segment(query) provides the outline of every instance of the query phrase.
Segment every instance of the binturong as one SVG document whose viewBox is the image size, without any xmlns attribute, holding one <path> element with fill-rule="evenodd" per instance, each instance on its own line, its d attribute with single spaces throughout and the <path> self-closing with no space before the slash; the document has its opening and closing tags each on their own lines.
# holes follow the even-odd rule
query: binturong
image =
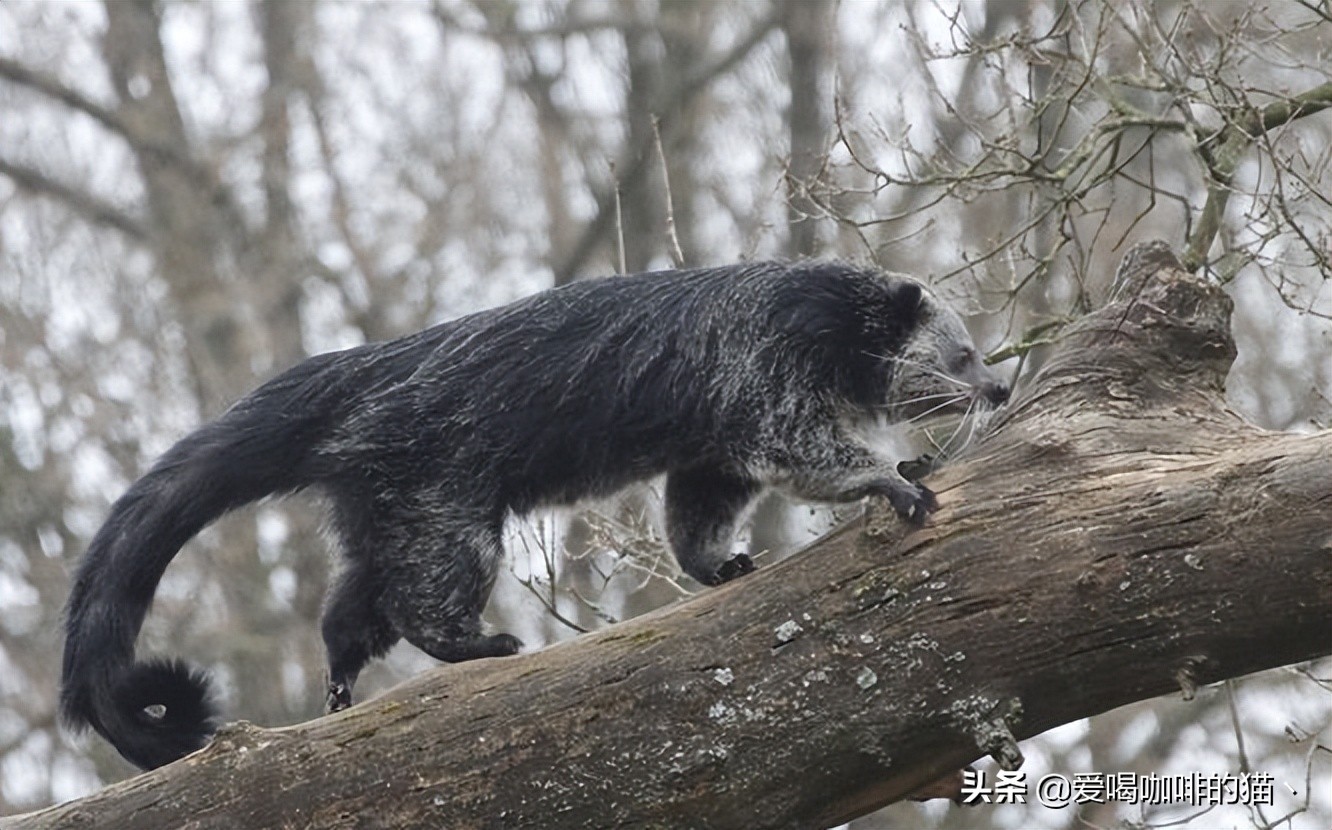
<svg viewBox="0 0 1332 830">
<path fill-rule="evenodd" d="M 181 439 L 115 503 L 80 564 L 68 602 L 60 709 L 68 725 L 94 728 L 131 762 L 146 769 L 163 765 L 205 745 L 217 722 L 205 675 L 176 660 L 136 659 L 135 641 L 166 566 L 188 540 L 223 513 L 267 496 L 316 487 L 325 495 L 343 561 L 322 612 L 330 711 L 347 707 L 360 670 L 402 638 L 443 662 L 512 655 L 522 644 L 510 634 L 484 632 L 480 618 L 501 564 L 501 528 L 509 515 L 611 494 L 635 482 L 665 474 L 665 534 L 683 572 L 706 585 L 718 585 L 755 568 L 748 555 L 732 555 L 733 536 L 752 501 L 769 487 L 802 501 L 839 503 L 880 495 L 907 521 L 920 525 L 938 505 L 931 491 L 906 479 L 862 438 L 866 423 L 904 423 L 928 412 L 1002 404 L 1009 391 L 983 364 L 960 318 L 921 284 L 905 277 L 836 263 L 748 264 L 580 281 L 400 338 L 312 357 L 257 388 L 214 421 Z"/>
</svg>

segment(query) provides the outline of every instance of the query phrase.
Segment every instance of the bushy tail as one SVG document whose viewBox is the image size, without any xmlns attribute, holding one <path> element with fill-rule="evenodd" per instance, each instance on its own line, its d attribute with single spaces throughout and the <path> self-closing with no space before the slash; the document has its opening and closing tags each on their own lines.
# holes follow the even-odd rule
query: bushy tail
<svg viewBox="0 0 1332 830">
<path fill-rule="evenodd" d="M 207 675 L 176 660 L 135 661 L 134 644 L 165 568 L 187 540 L 225 512 L 273 493 L 288 492 L 310 484 L 310 451 L 331 417 L 330 387 L 320 382 L 324 361 L 316 358 L 265 384 L 218 419 L 178 442 L 114 504 L 107 520 L 95 536 L 80 565 L 67 605 L 60 710 L 66 723 L 77 729 L 91 726 L 131 762 L 146 769 L 164 765 L 204 745 L 214 729 L 216 713 L 209 699 Z"/>
</svg>

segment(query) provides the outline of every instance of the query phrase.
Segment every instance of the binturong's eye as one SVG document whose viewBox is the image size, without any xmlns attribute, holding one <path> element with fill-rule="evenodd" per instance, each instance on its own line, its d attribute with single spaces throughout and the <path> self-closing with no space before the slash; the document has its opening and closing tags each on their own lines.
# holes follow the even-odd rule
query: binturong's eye
<svg viewBox="0 0 1332 830">
<path fill-rule="evenodd" d="M 953 353 L 954 354 L 948 362 L 949 370 L 954 373 L 960 373 L 973 363 L 977 358 L 977 354 L 975 350 L 969 347 L 965 347 Z"/>
</svg>

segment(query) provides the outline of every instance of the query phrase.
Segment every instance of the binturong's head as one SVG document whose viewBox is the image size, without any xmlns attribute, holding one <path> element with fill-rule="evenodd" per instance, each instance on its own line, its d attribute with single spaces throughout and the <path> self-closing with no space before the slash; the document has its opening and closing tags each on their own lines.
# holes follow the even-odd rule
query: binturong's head
<svg viewBox="0 0 1332 830">
<path fill-rule="evenodd" d="M 900 277 L 902 282 L 898 290 L 899 302 L 914 303 L 913 327 L 897 354 L 890 356 L 892 366 L 887 391 L 888 418 L 895 422 L 914 420 L 934 413 L 965 412 L 1002 405 L 1009 399 L 1010 390 L 984 363 L 959 315 L 923 285 Z"/>
</svg>

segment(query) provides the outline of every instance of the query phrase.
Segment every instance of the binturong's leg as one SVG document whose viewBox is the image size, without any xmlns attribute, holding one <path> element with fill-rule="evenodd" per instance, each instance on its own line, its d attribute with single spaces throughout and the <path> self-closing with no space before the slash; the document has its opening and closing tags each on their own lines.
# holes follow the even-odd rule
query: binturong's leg
<svg viewBox="0 0 1332 830">
<path fill-rule="evenodd" d="M 837 503 L 853 502 L 870 495 L 886 498 L 901 518 L 917 525 L 923 524 L 928 514 L 938 510 L 938 502 L 934 493 L 922 485 L 908 480 L 897 471 L 895 461 L 880 458 L 861 446 L 840 441 L 832 450 L 807 464 L 791 470 L 788 478 L 782 482 L 784 489 L 799 499 Z"/>
<path fill-rule="evenodd" d="M 690 576 L 704 585 L 717 585 L 755 569 L 748 554 L 731 555 L 731 546 L 737 526 L 762 485 L 744 474 L 718 466 L 701 466 L 669 472 L 667 477 L 665 495 L 666 530 L 670 545 L 682 569 Z"/>
<path fill-rule="evenodd" d="M 349 559 L 337 578 L 326 600 L 322 620 L 322 632 L 328 659 L 327 711 L 333 712 L 348 708 L 352 702 L 352 689 L 360 672 L 370 660 L 382 656 L 401 636 L 378 609 L 379 580 L 364 558 Z"/>
<path fill-rule="evenodd" d="M 380 604 L 381 611 L 406 640 L 429 655 L 444 662 L 460 662 L 482 658 L 517 654 L 523 643 L 510 634 L 484 635 L 480 616 L 489 597 L 502 556 L 500 524 L 445 512 L 435 514 L 415 528 L 414 538 L 394 557 Z"/>
</svg>

